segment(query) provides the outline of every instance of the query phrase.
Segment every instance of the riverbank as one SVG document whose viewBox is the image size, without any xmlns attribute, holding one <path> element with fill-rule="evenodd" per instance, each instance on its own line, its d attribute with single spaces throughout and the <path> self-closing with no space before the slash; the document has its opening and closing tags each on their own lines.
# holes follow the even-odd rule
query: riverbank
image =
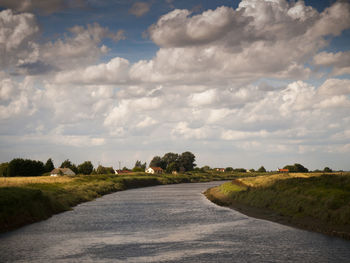
<svg viewBox="0 0 350 263">
<path fill-rule="evenodd" d="M 207 190 L 205 194 L 209 200 L 219 205 L 229 207 L 249 216 L 268 220 L 304 229 L 344 238 L 350 239 L 350 173 L 343 174 L 312 174 L 309 176 L 301 175 L 301 177 L 289 178 L 287 176 L 295 176 L 283 174 L 279 180 L 276 174 L 272 178 L 268 177 L 244 178 L 235 180 Z"/>
<path fill-rule="evenodd" d="M 89 201 L 109 193 L 135 188 L 159 185 L 169 184 L 203 182 L 232 179 L 242 176 L 242 174 L 216 173 L 191 173 L 175 175 L 161 175 L 155 176 L 142 173 L 135 173 L 126 175 L 96 175 L 68 177 L 67 176 L 57 177 L 34 177 L 0 178 L 0 232 L 4 232 L 15 229 L 24 225 L 46 219 L 54 214 L 69 210 L 78 204 Z"/>
</svg>

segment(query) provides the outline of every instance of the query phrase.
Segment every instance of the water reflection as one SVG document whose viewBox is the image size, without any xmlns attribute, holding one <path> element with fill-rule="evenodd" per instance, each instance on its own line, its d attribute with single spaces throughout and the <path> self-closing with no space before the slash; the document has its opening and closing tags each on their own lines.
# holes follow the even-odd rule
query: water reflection
<svg viewBox="0 0 350 263">
<path fill-rule="evenodd" d="M 49 219 L 0 236 L 0 244 L 1 262 L 349 262 L 350 254 L 350 242 L 320 234 L 304 231 L 262 220 L 251 218 L 229 209 L 216 206 L 207 200 L 201 193 L 206 189 L 220 183 L 170 185 L 131 190 L 105 196 L 95 201 L 79 205 L 72 211 L 57 215 Z"/>
</svg>

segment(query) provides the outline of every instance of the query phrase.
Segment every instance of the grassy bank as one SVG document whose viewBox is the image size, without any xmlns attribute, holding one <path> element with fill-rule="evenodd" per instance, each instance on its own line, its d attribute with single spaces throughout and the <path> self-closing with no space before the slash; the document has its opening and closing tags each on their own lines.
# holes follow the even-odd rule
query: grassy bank
<svg viewBox="0 0 350 263">
<path fill-rule="evenodd" d="M 11 230 L 27 224 L 45 219 L 56 213 L 63 212 L 80 203 L 92 200 L 105 194 L 128 189 L 142 187 L 167 184 L 198 182 L 203 182 L 237 178 L 242 176 L 242 174 L 232 173 L 191 173 L 175 175 L 166 175 L 152 176 L 142 173 L 134 173 L 122 176 L 120 175 L 96 175 L 68 177 L 64 176 L 60 177 L 52 177 L 48 176 L 38 177 L 26 177 L 12 178 L 0 177 L 0 232 Z"/>
<path fill-rule="evenodd" d="M 209 190 L 205 193 L 208 198 L 217 204 L 231 207 L 251 216 L 279 222 L 285 224 L 350 239 L 350 173 L 344 173 L 342 174 L 285 174 L 262 177 L 237 179 L 230 182 Z"/>
</svg>

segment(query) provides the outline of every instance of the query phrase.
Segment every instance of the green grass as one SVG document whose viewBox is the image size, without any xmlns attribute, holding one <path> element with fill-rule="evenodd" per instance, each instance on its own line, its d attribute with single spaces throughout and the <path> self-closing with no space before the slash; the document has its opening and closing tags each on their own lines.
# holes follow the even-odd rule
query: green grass
<svg viewBox="0 0 350 263">
<path fill-rule="evenodd" d="M 168 184 L 199 182 L 206 182 L 216 180 L 234 179 L 243 176 L 243 174 L 235 173 L 207 173 L 189 172 L 185 174 L 171 175 L 168 174 L 155 176 L 142 173 L 137 173 L 122 175 L 92 175 L 86 176 L 82 175 L 73 177 L 65 177 L 7 178 L 1 178 L 0 183 L 0 232 L 11 230 L 30 223 L 45 219 L 56 213 L 62 212 L 70 209 L 80 203 L 92 200 L 103 195 L 114 192 L 134 188 Z"/>
<path fill-rule="evenodd" d="M 234 207 L 236 203 L 273 212 L 281 216 L 287 217 L 289 221 L 311 229 L 314 227 L 320 229 L 312 229 L 322 232 L 332 232 L 345 233 L 350 236 L 350 173 L 341 175 L 337 174 L 326 174 L 318 176 L 301 178 L 294 178 L 286 179 L 284 175 L 282 180 L 277 180 L 264 184 L 256 184 L 254 187 L 250 186 L 245 187 L 242 183 L 245 179 L 238 179 L 232 182 L 226 183 L 218 187 L 217 190 L 222 196 L 216 198 L 226 200 L 222 204 Z"/>
</svg>

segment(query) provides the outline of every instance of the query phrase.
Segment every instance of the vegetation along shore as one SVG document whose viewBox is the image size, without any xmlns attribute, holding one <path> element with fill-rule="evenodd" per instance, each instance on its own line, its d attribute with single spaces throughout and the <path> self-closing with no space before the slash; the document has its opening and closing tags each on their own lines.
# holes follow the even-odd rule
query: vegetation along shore
<svg viewBox="0 0 350 263">
<path fill-rule="evenodd" d="M 350 240 L 350 172 L 343 173 L 287 173 L 253 177 L 247 178 L 238 178 L 214 188 L 208 189 L 205 193 L 208 199 L 219 205 L 230 207 L 252 217 L 265 219 L 305 229 L 345 238 Z"/>
</svg>

